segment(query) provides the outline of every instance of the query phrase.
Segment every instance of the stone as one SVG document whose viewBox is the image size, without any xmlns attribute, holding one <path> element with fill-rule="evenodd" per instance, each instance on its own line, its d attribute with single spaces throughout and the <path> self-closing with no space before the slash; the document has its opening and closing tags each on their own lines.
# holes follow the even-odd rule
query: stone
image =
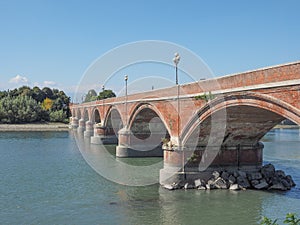
<svg viewBox="0 0 300 225">
<path fill-rule="evenodd" d="M 193 184 L 187 183 L 185 183 L 184 188 L 185 189 L 191 189 L 195 188 Z"/>
<path fill-rule="evenodd" d="M 228 187 L 226 181 L 222 178 L 221 177 L 217 178 L 218 179 L 214 182 L 214 186 L 219 189 L 227 189 Z"/>
<path fill-rule="evenodd" d="M 215 179 L 217 179 L 220 175 L 221 174 L 217 171 L 215 171 L 212 173 L 212 177 Z"/>
<path fill-rule="evenodd" d="M 275 167 L 271 164 L 266 164 L 268 165 L 264 165 L 261 169 L 261 173 L 264 178 L 267 178 L 267 180 L 272 177 L 274 176 L 275 172 Z"/>
<path fill-rule="evenodd" d="M 170 184 L 165 184 L 163 187 L 166 189 L 171 190 L 175 190 L 175 186 L 174 186 Z"/>
<path fill-rule="evenodd" d="M 254 186 L 254 188 L 259 190 L 263 189 L 267 189 L 269 186 L 270 185 L 266 182 L 264 181 Z"/>
<path fill-rule="evenodd" d="M 247 176 L 246 172 L 242 171 L 238 171 L 239 176 L 243 177 L 244 178 L 248 177 Z"/>
<path fill-rule="evenodd" d="M 286 176 L 284 172 L 285 171 L 280 170 L 276 170 L 275 172 L 275 176 L 277 176 L 281 178 L 285 178 Z"/>
<path fill-rule="evenodd" d="M 247 178 L 240 176 L 237 178 L 237 184 L 243 188 L 249 188 L 250 186 L 250 184 L 248 180 L 247 179 Z"/>
<path fill-rule="evenodd" d="M 286 191 L 287 189 L 282 183 L 278 183 L 276 184 L 275 184 L 270 187 L 269 186 L 269 190 L 275 190 Z"/>
<path fill-rule="evenodd" d="M 228 172 L 224 171 L 223 171 L 221 175 L 222 178 L 227 181 L 230 175 Z"/>
<path fill-rule="evenodd" d="M 258 180 L 251 180 L 250 182 L 253 187 L 254 187 L 260 183 L 260 181 Z"/>
<path fill-rule="evenodd" d="M 197 188 L 202 185 L 202 183 L 200 179 L 196 179 L 194 182 L 196 188 Z"/>
<path fill-rule="evenodd" d="M 262 174 L 259 172 L 251 172 L 253 173 L 249 173 L 248 176 L 247 176 L 250 181 L 254 180 L 258 180 L 262 179 Z"/>
<path fill-rule="evenodd" d="M 228 179 L 228 180 L 230 184 L 234 184 L 236 181 L 236 180 L 235 176 L 231 175 L 230 175 Z"/>
<path fill-rule="evenodd" d="M 206 190 L 206 187 L 204 186 L 200 186 L 199 185 L 198 190 Z"/>
<path fill-rule="evenodd" d="M 231 184 L 229 188 L 229 190 L 240 190 L 240 186 L 237 184 Z"/>
<path fill-rule="evenodd" d="M 233 174 L 234 177 L 237 178 L 239 176 L 238 171 L 234 171 Z"/>
<path fill-rule="evenodd" d="M 281 182 L 285 188 L 286 187 L 289 191 L 290 190 L 292 186 L 290 184 L 286 179 L 282 179 Z"/>
<path fill-rule="evenodd" d="M 290 184 L 292 187 L 296 186 L 296 185 L 291 176 L 289 174 L 288 176 L 287 174 L 286 179 Z"/>
</svg>

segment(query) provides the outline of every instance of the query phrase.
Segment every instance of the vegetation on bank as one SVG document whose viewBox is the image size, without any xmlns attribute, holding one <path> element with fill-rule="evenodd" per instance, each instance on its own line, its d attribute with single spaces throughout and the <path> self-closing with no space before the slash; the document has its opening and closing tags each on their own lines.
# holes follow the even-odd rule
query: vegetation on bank
<svg viewBox="0 0 300 225">
<path fill-rule="evenodd" d="M 287 213 L 285 220 L 283 222 L 284 224 L 293 225 L 300 225 L 300 220 L 295 213 Z M 277 221 L 279 220 L 277 219 L 276 218 L 273 222 L 273 220 L 267 217 L 263 217 L 260 224 L 263 225 L 278 225 Z"/>
<path fill-rule="evenodd" d="M 97 95 L 97 93 L 94 89 L 90 89 L 92 90 L 89 90 L 87 94 L 86 93 L 85 98 L 83 102 L 89 102 L 99 100 L 115 97 L 116 97 L 116 94 L 111 90 L 104 90 Z"/>
<path fill-rule="evenodd" d="M 56 89 L 50 89 L 49 87 L 45 87 L 41 90 L 39 87 L 35 87 L 31 88 L 27 86 L 19 87 L 21 88 L 5 91 L 0 91 L 0 123 L 11 124 L 29 123 L 38 122 L 61 122 L 68 123 L 68 119 L 70 115 L 69 104 L 71 99 L 63 91 Z"/>
</svg>

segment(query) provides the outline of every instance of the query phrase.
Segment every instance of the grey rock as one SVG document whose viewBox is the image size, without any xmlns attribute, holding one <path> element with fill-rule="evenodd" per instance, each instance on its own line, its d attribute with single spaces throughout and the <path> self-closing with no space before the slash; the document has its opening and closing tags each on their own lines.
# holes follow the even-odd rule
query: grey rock
<svg viewBox="0 0 300 225">
<path fill-rule="evenodd" d="M 286 191 L 287 189 L 282 183 L 278 183 L 276 184 L 275 184 L 270 187 L 269 186 L 269 190 L 277 190 Z"/>
<path fill-rule="evenodd" d="M 244 178 L 248 177 L 247 176 L 246 172 L 242 171 L 239 170 L 238 172 L 239 176 L 243 177 Z"/>
<path fill-rule="evenodd" d="M 185 183 L 184 188 L 185 189 L 192 189 L 196 187 L 194 185 L 189 183 Z"/>
<path fill-rule="evenodd" d="M 175 190 L 176 189 L 175 186 L 169 184 L 165 184 L 163 187 L 166 189 L 171 190 Z"/>
<path fill-rule="evenodd" d="M 237 178 L 237 184 L 243 188 L 249 188 L 250 186 L 250 184 L 248 180 L 247 179 L 247 178 L 240 176 Z"/>
<path fill-rule="evenodd" d="M 239 175 L 238 171 L 234 171 L 233 174 L 233 175 L 236 179 Z"/>
<path fill-rule="evenodd" d="M 269 186 L 269 184 L 268 183 L 264 181 L 265 182 L 262 182 L 254 186 L 254 188 L 259 190 L 263 189 L 267 189 Z"/>
<path fill-rule="evenodd" d="M 275 172 L 275 168 L 272 164 L 268 164 L 264 166 L 261 168 L 261 174 L 262 174 L 264 178 L 270 178 L 274 176 Z"/>
<path fill-rule="evenodd" d="M 240 190 L 240 186 L 237 184 L 231 184 L 229 188 L 229 190 Z"/>
<path fill-rule="evenodd" d="M 290 184 L 292 187 L 296 186 L 296 185 L 291 176 L 289 174 L 288 176 L 287 174 L 286 179 Z"/>
<path fill-rule="evenodd" d="M 289 191 L 290 190 L 292 186 L 290 184 L 286 179 L 282 179 L 281 182 L 285 188 L 286 187 Z"/>
<path fill-rule="evenodd" d="M 206 190 L 206 187 L 204 186 L 200 186 L 199 185 L 198 190 Z"/>
<path fill-rule="evenodd" d="M 219 189 L 227 189 L 228 187 L 226 181 L 222 178 L 221 177 L 217 178 L 218 179 L 214 182 L 214 186 Z"/>
<path fill-rule="evenodd" d="M 230 184 L 234 184 L 236 181 L 236 180 L 235 176 L 231 175 L 230 175 L 228 179 L 228 180 Z"/>
<path fill-rule="evenodd" d="M 251 180 L 250 182 L 253 187 L 254 187 L 260 183 L 260 181 L 256 180 Z"/>
<path fill-rule="evenodd" d="M 223 171 L 221 175 L 222 178 L 227 181 L 230 175 L 228 172 L 224 171 Z"/>
<path fill-rule="evenodd" d="M 281 178 L 285 178 L 286 176 L 284 172 L 285 171 L 280 170 L 276 170 L 275 172 L 275 176 L 277 176 Z"/>
<path fill-rule="evenodd" d="M 196 179 L 194 182 L 196 188 L 197 188 L 202 185 L 202 183 L 200 179 Z"/>
<path fill-rule="evenodd" d="M 220 178 L 220 173 L 218 171 L 214 171 L 212 174 L 212 177 L 216 180 L 219 176 Z"/>
<path fill-rule="evenodd" d="M 262 179 L 262 174 L 259 172 L 253 172 L 248 174 L 248 178 L 250 181 L 253 180 L 258 180 Z"/>
</svg>

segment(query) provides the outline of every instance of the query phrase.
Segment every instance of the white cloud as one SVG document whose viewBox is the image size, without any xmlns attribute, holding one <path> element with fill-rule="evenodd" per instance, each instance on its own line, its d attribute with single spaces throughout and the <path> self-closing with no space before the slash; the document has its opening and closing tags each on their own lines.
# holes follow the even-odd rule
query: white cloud
<svg viewBox="0 0 300 225">
<path fill-rule="evenodd" d="M 51 86 L 56 85 L 56 82 L 52 81 L 45 81 L 43 82 L 44 86 Z"/>
<path fill-rule="evenodd" d="M 16 76 L 10 79 L 9 82 L 9 83 L 22 84 L 26 84 L 30 81 L 25 77 L 20 75 L 16 75 Z"/>
</svg>

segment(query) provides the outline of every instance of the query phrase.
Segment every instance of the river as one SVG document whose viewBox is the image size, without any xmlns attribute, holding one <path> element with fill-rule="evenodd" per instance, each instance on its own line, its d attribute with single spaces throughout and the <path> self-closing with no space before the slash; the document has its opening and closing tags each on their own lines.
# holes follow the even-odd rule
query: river
<svg viewBox="0 0 300 225">
<path fill-rule="evenodd" d="M 183 190 L 169 191 L 162 188 L 157 184 L 141 187 L 134 187 L 126 186 L 109 181 L 98 174 L 84 160 L 77 146 L 72 132 L 0 132 L 0 176 L 1 180 L 0 191 L 0 224 L 203 224 L 207 225 L 258 224 L 262 215 L 283 220 L 287 212 L 296 212 L 300 217 L 300 134 L 298 129 L 286 129 L 284 130 L 273 130 L 262 139 L 265 146 L 264 153 L 264 163 L 270 162 L 275 165 L 276 169 L 282 169 L 288 174 L 292 175 L 297 186 L 288 192 L 270 192 L 249 190 L 245 191 L 213 190 L 209 191 L 191 190 Z M 139 164 L 142 159 L 130 159 L 135 163 Z M 156 162 L 157 159 L 149 159 L 147 163 Z"/>
</svg>

